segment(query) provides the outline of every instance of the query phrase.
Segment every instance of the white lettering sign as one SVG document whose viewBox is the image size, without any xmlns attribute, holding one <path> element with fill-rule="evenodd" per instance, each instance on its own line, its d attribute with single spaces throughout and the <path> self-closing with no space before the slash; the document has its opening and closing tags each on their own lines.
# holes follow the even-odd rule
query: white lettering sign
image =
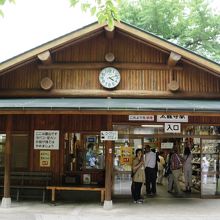
<svg viewBox="0 0 220 220">
<path fill-rule="evenodd" d="M 129 115 L 129 121 L 154 121 L 154 115 Z"/>
<path fill-rule="evenodd" d="M 113 141 L 118 140 L 118 131 L 101 131 L 100 134 L 100 138 L 102 141 L 107 140 Z"/>
<path fill-rule="evenodd" d="M 35 130 L 34 133 L 34 149 L 41 149 L 47 150 L 45 149 L 52 150 L 58 150 L 59 148 L 59 131 L 57 130 Z"/>
<path fill-rule="evenodd" d="M 164 142 L 166 143 L 161 143 L 161 149 L 172 149 L 173 147 L 173 142 Z"/>
<path fill-rule="evenodd" d="M 167 133 L 181 133 L 181 124 L 179 123 L 165 123 L 164 132 Z"/>
<path fill-rule="evenodd" d="M 157 122 L 188 122 L 188 116 L 186 115 L 157 115 Z"/>
</svg>

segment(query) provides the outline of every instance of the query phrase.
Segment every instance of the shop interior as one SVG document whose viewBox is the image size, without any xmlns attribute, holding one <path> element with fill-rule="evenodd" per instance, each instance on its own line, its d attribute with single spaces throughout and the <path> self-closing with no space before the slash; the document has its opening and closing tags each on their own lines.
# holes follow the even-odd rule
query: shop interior
<svg viewBox="0 0 220 220">
<path fill-rule="evenodd" d="M 178 146 L 179 154 L 183 156 L 184 148 L 186 145 L 190 146 L 191 152 L 193 156 L 192 165 L 192 192 L 190 193 L 184 194 L 184 197 L 202 197 L 200 198 L 218 197 L 220 193 L 219 178 L 219 167 L 220 163 L 219 158 L 220 145 L 219 134 L 219 127 L 213 126 L 186 125 L 179 134 L 165 134 L 164 129 L 162 124 L 130 125 L 125 125 L 122 124 L 113 126 L 119 133 L 119 139 L 115 142 L 114 173 L 114 180 L 113 195 L 117 197 L 130 195 L 132 158 L 134 157 L 134 153 L 137 148 L 143 148 L 144 145 L 148 144 L 151 148 L 157 152 L 163 152 L 164 159 L 166 160 L 167 156 L 172 149 L 174 144 Z M 167 192 L 167 178 L 164 177 L 161 185 L 157 184 L 157 196 L 162 197 L 172 197 L 172 194 Z M 184 181 L 184 176 L 183 174 L 179 180 L 182 189 L 185 190 Z M 145 190 L 143 185 L 142 193 L 145 195 Z"/>
</svg>

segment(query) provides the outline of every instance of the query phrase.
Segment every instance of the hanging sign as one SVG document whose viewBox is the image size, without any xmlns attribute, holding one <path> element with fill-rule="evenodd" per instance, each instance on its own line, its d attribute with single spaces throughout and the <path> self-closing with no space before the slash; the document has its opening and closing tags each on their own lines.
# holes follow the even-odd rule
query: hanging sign
<svg viewBox="0 0 220 220">
<path fill-rule="evenodd" d="M 57 130 L 35 130 L 34 133 L 34 149 L 57 150 L 59 149 L 59 131 Z"/>
<path fill-rule="evenodd" d="M 129 121 L 154 121 L 154 115 L 129 115 Z"/>
<path fill-rule="evenodd" d="M 161 143 L 161 149 L 172 149 L 173 147 L 173 142 L 165 142 Z"/>
<path fill-rule="evenodd" d="M 181 133 L 181 124 L 179 123 L 165 123 L 164 130 L 165 133 Z"/>
<path fill-rule="evenodd" d="M 50 160 L 51 156 L 50 151 L 40 151 L 40 167 L 50 167 Z"/>
<path fill-rule="evenodd" d="M 105 140 L 113 141 L 118 140 L 118 131 L 101 131 L 100 133 L 100 137 L 101 141 L 107 141 Z"/>
<path fill-rule="evenodd" d="M 121 165 L 126 165 L 124 164 L 128 165 L 132 165 L 132 147 L 121 147 L 121 154 L 120 161 Z"/>
<path fill-rule="evenodd" d="M 188 116 L 186 115 L 157 115 L 157 122 L 188 122 Z"/>
</svg>

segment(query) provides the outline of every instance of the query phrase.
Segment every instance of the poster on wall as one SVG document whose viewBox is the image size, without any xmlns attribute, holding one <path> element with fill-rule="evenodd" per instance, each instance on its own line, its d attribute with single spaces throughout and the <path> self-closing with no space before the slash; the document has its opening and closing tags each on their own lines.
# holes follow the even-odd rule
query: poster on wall
<svg viewBox="0 0 220 220">
<path fill-rule="evenodd" d="M 90 184 L 91 182 L 91 175 L 89 174 L 83 174 L 83 184 Z"/>
<path fill-rule="evenodd" d="M 40 167 L 50 167 L 51 153 L 50 151 L 40 151 Z"/>
<path fill-rule="evenodd" d="M 133 156 L 132 151 L 132 147 L 121 147 L 121 154 L 120 161 L 121 165 L 130 165 L 131 167 L 132 163 L 132 160 Z"/>
<path fill-rule="evenodd" d="M 59 131 L 57 130 L 35 130 L 34 133 L 34 149 L 45 150 L 58 150 L 59 148 Z"/>
</svg>

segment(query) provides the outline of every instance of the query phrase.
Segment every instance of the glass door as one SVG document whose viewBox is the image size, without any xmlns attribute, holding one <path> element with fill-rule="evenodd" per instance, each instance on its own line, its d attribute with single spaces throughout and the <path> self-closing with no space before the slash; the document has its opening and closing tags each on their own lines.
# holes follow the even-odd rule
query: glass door
<svg viewBox="0 0 220 220">
<path fill-rule="evenodd" d="M 116 195 L 131 195 L 131 178 L 132 162 L 135 155 L 135 151 L 138 147 L 142 149 L 143 143 L 143 139 L 141 138 L 128 139 L 126 138 L 122 138 L 115 142 L 114 163 L 114 177 L 113 194 Z"/>
<path fill-rule="evenodd" d="M 201 164 L 201 196 L 204 197 L 208 197 L 213 196 L 220 195 L 220 186 L 219 177 L 220 157 L 220 140 L 214 139 L 202 139 L 202 143 Z"/>
</svg>

